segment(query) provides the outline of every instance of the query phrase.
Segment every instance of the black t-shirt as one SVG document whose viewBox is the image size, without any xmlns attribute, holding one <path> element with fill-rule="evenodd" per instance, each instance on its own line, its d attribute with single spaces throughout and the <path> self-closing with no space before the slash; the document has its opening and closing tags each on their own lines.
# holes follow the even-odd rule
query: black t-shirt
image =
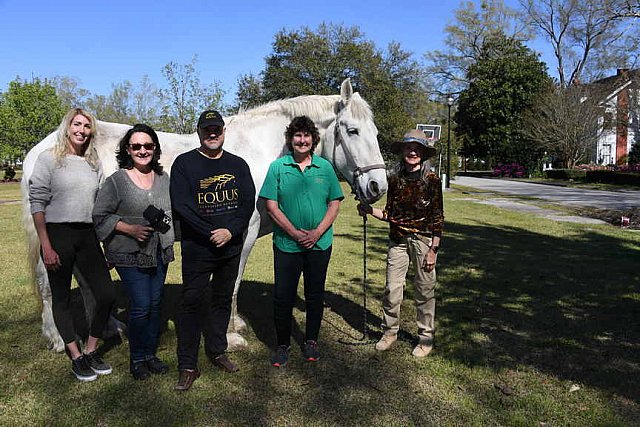
<svg viewBox="0 0 640 427">
<path fill-rule="evenodd" d="M 255 207 L 255 188 L 249 167 L 242 158 L 225 151 L 219 159 L 212 159 L 205 156 L 196 149 L 180 155 L 175 160 L 171 170 L 170 191 L 174 215 L 180 220 L 183 257 L 194 257 L 200 259 L 218 259 L 225 258 L 238 254 L 241 249 L 244 235 Z M 231 240 L 221 248 L 217 248 L 209 240 L 212 229 L 225 228 L 231 232 L 232 236 Z"/>
</svg>

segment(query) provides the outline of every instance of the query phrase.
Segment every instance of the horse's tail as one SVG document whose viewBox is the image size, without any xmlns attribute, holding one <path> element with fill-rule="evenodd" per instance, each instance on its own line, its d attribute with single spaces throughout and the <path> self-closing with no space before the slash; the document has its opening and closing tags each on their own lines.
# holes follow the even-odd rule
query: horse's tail
<svg viewBox="0 0 640 427">
<path fill-rule="evenodd" d="M 31 278 L 32 287 L 42 310 L 42 299 L 40 295 L 40 289 L 38 284 L 36 271 L 40 258 L 40 242 L 38 237 L 30 210 L 29 193 L 29 177 L 24 173 L 21 182 L 21 189 L 23 205 L 23 213 L 22 217 L 23 221 L 23 226 L 26 235 L 27 253 L 27 258 L 28 266 Z"/>
</svg>

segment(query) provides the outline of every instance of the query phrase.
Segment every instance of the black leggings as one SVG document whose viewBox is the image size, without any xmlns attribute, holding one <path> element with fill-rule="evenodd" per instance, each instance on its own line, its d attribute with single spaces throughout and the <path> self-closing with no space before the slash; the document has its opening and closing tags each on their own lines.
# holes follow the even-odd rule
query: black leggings
<svg viewBox="0 0 640 427">
<path fill-rule="evenodd" d="M 61 266 L 57 271 L 47 270 L 52 294 L 52 308 L 55 324 L 65 344 L 73 343 L 76 335 L 70 308 L 71 283 L 74 265 L 88 285 L 96 301 L 95 311 L 90 322 L 90 335 L 95 337 L 100 338 L 108 320 L 115 299 L 115 295 L 107 265 L 93 228 L 93 224 L 79 223 L 47 223 L 47 230 L 52 247 L 57 252 L 60 259 Z"/>
<path fill-rule="evenodd" d="M 324 293 L 327 270 L 332 250 L 331 246 L 325 250 L 315 250 L 293 253 L 283 252 L 274 246 L 274 272 L 275 278 L 274 295 L 274 317 L 277 340 L 277 345 L 289 345 L 292 326 L 292 314 L 296 299 L 298 283 L 302 273 L 304 279 L 304 289 L 306 313 L 305 339 L 317 341 L 323 315 Z"/>
</svg>

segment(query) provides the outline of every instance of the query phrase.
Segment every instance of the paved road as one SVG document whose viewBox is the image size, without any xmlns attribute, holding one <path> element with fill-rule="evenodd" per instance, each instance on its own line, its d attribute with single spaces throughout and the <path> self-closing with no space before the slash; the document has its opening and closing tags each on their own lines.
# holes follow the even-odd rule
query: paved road
<svg viewBox="0 0 640 427">
<path fill-rule="evenodd" d="M 617 209 L 621 210 L 640 207 L 640 190 L 628 190 L 614 191 L 590 190 L 556 186 L 498 179 L 463 177 L 459 177 L 451 181 L 453 185 L 459 185 L 499 193 L 543 199 L 563 205 L 573 207 L 583 206 L 604 209 Z"/>
</svg>

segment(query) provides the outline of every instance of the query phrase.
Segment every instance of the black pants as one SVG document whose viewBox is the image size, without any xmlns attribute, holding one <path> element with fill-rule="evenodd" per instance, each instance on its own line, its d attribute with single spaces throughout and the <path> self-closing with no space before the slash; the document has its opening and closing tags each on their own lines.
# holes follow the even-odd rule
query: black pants
<svg viewBox="0 0 640 427">
<path fill-rule="evenodd" d="M 57 328 L 65 344 L 73 343 L 76 335 L 70 308 L 71 285 L 72 273 L 75 265 L 83 278 L 88 284 L 96 302 L 95 311 L 92 319 L 87 319 L 90 324 L 90 335 L 95 337 L 100 338 L 110 315 L 115 298 L 115 291 L 111 281 L 107 265 L 93 228 L 93 224 L 77 223 L 47 223 L 47 230 L 53 249 L 57 252 L 60 259 L 61 266 L 57 271 L 47 270 L 52 294 L 52 307 L 53 317 Z"/>
<path fill-rule="evenodd" d="M 306 316 L 305 339 L 317 341 L 323 314 L 324 293 L 327 270 L 332 250 L 332 246 L 322 251 L 309 251 L 293 253 L 283 252 L 274 246 L 274 273 L 275 277 L 274 300 L 274 320 L 278 345 L 290 345 L 290 339 L 292 324 L 292 314 L 297 294 L 297 288 L 301 273 L 304 278 L 304 290 L 306 310 Z"/>
<path fill-rule="evenodd" d="M 197 369 L 198 354 L 200 343 L 200 336 L 204 335 L 206 355 L 212 357 L 225 352 L 227 348 L 226 334 L 230 318 L 232 298 L 240 260 L 240 254 L 229 258 L 215 261 L 189 259 L 183 254 L 182 263 L 183 285 L 181 305 L 176 320 L 178 369 Z"/>
</svg>

